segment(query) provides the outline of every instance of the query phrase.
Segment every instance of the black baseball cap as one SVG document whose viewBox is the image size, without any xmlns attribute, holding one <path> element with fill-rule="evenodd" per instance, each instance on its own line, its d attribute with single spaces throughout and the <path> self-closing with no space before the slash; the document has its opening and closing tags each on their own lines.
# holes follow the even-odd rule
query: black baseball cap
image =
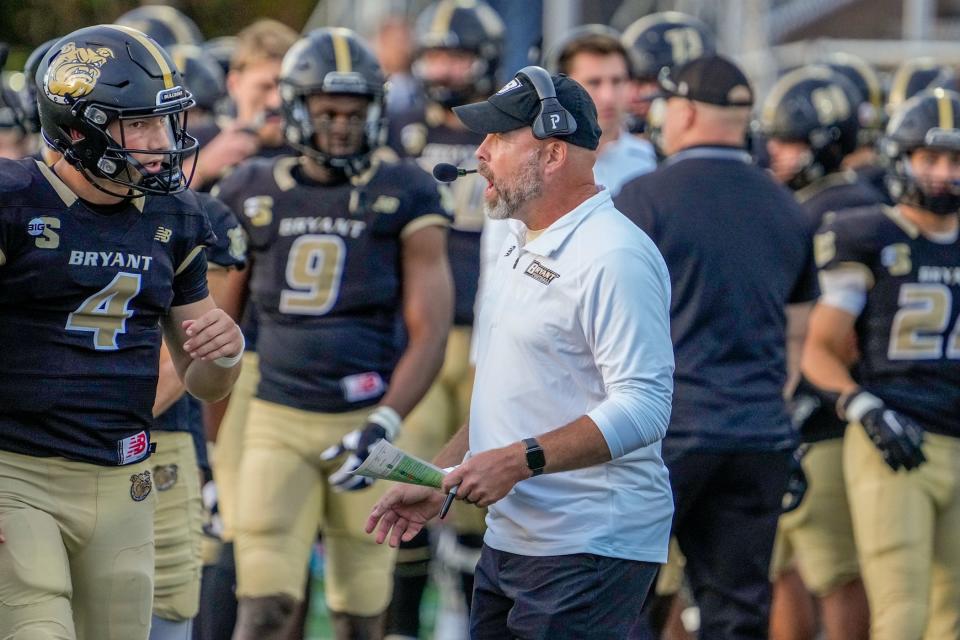
<svg viewBox="0 0 960 640">
<path fill-rule="evenodd" d="M 663 93 L 668 97 L 680 97 L 695 101 L 726 107 L 751 107 L 754 99 L 753 91 L 747 78 L 737 65 L 723 56 L 713 55 L 695 59 L 672 71 L 667 66 L 659 73 L 658 82 Z"/>
<path fill-rule="evenodd" d="M 453 108 L 457 116 L 469 130 L 481 134 L 500 133 L 531 126 L 534 122 L 540 110 L 540 99 L 532 83 L 524 75 L 518 75 L 485 101 Z M 571 144 L 593 150 L 598 147 L 601 131 L 598 123 L 596 107 L 586 90 L 580 84 L 563 74 L 551 76 L 559 103 L 575 118 L 577 129 L 570 135 L 555 137 Z"/>
</svg>

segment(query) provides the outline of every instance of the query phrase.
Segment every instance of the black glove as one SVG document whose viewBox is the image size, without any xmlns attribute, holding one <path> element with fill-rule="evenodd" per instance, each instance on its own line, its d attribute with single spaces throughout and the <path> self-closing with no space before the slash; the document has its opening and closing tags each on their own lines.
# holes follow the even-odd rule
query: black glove
<svg viewBox="0 0 960 640">
<path fill-rule="evenodd" d="M 802 466 L 802 460 L 809 448 L 809 445 L 800 445 L 793 453 L 791 460 L 788 479 L 786 489 L 782 499 L 781 510 L 783 514 L 788 513 L 796 509 L 801 503 L 806 493 L 808 486 L 807 478 Z"/>
<path fill-rule="evenodd" d="M 886 407 L 882 400 L 863 390 L 857 390 L 843 404 L 844 413 L 849 420 L 860 422 L 873 443 L 882 454 L 885 461 L 894 471 L 898 471 L 901 467 L 909 471 L 918 467 L 927 460 L 922 450 L 923 436 L 923 429 L 907 416 Z"/>
<path fill-rule="evenodd" d="M 340 468 L 329 476 L 328 481 L 336 491 L 351 491 L 366 488 L 373 484 L 374 479 L 353 474 L 369 456 L 371 447 L 383 438 L 391 442 L 400 430 L 401 418 L 391 407 L 380 406 L 371 413 L 363 427 L 350 432 L 339 443 L 328 448 L 321 455 L 321 460 L 330 461 L 346 453 L 350 454 Z"/>
</svg>

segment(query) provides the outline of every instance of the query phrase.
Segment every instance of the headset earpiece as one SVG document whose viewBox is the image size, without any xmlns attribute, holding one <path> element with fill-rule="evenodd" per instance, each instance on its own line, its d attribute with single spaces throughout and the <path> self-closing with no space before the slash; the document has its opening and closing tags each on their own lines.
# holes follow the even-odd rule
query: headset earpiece
<svg viewBox="0 0 960 640">
<path fill-rule="evenodd" d="M 531 65 L 520 70 L 516 75 L 525 77 L 533 86 L 537 93 L 540 100 L 540 110 L 532 126 L 532 130 L 534 137 L 541 140 L 552 137 L 569 135 L 575 132 L 577 128 L 577 124 L 572 114 L 561 105 L 558 101 L 552 79 L 548 72 L 541 67 Z"/>
</svg>

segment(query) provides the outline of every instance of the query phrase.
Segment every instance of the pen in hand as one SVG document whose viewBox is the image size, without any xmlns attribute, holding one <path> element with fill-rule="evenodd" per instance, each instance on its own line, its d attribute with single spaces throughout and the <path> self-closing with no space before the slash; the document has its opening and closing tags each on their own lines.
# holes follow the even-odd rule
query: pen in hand
<svg viewBox="0 0 960 640">
<path fill-rule="evenodd" d="M 439 518 L 444 519 L 448 512 L 457 494 L 458 489 L 460 485 L 458 484 L 452 487 L 446 496 L 439 512 Z M 469 450 L 465 455 L 461 464 L 467 460 L 470 456 Z"/>
</svg>

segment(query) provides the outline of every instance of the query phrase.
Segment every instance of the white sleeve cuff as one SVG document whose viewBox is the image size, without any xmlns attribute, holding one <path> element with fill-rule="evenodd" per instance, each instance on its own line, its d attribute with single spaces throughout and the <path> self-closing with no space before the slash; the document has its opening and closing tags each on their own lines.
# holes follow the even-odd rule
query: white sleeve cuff
<svg viewBox="0 0 960 640">
<path fill-rule="evenodd" d="M 847 312 L 855 316 L 859 316 L 866 304 L 869 285 L 867 272 L 859 268 L 840 268 L 820 271 L 819 276 L 821 295 L 818 302 Z"/>
</svg>

